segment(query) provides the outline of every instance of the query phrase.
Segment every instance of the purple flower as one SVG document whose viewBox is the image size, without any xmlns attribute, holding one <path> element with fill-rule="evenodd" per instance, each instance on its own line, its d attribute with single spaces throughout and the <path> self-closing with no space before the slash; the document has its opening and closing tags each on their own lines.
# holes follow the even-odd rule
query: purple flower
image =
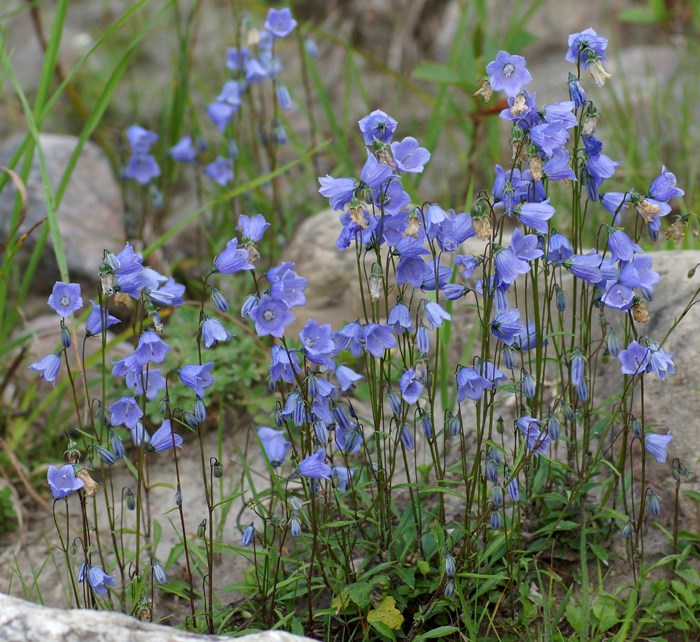
<svg viewBox="0 0 700 642">
<path fill-rule="evenodd" d="M 281 339 L 284 334 L 284 328 L 294 320 L 294 316 L 288 309 L 287 305 L 282 301 L 275 299 L 268 294 L 263 294 L 258 303 L 249 313 L 250 318 L 254 321 L 256 332 L 259 336 L 265 336 L 270 335 Z"/>
<path fill-rule="evenodd" d="M 555 233 L 550 236 L 548 250 L 547 261 L 556 263 L 554 265 L 561 265 L 566 260 L 570 258 L 573 254 L 573 249 L 569 240 L 563 234 Z"/>
<path fill-rule="evenodd" d="M 126 132 L 126 136 L 130 146 L 133 155 L 141 155 L 148 154 L 152 145 L 156 143 L 159 139 L 158 135 L 151 131 L 137 125 L 131 125 Z"/>
<path fill-rule="evenodd" d="M 507 345 L 512 345 L 516 338 L 523 330 L 523 325 L 519 322 L 520 314 L 519 310 L 515 309 L 505 311 L 497 314 L 492 320 L 490 325 L 491 333 L 498 339 Z"/>
<path fill-rule="evenodd" d="M 363 136 L 364 141 L 366 145 L 372 145 L 375 138 L 384 143 L 388 143 L 391 139 L 394 132 L 398 124 L 396 120 L 381 110 L 375 110 L 360 120 L 358 124 Z"/>
<path fill-rule="evenodd" d="M 606 192 L 601 199 L 601 203 L 608 212 L 616 216 L 616 220 L 617 222 L 617 217 L 621 211 L 627 208 L 627 204 L 631 199 L 631 194 L 628 192 L 624 193 L 618 192 Z"/>
<path fill-rule="evenodd" d="M 318 178 L 320 185 L 319 193 L 330 200 L 331 209 L 338 211 L 342 211 L 347 203 L 354 197 L 357 182 L 352 178 L 336 178 L 326 175 L 327 176 Z"/>
<path fill-rule="evenodd" d="M 568 85 L 570 98 L 574 103 L 576 108 L 583 106 L 587 103 L 586 95 L 584 90 L 579 81 L 573 73 L 569 73 L 568 78 Z"/>
<path fill-rule="evenodd" d="M 443 325 L 443 320 L 451 320 L 451 315 L 447 312 L 437 303 L 432 301 L 425 302 L 425 317 L 430 326 L 434 329 Z"/>
<path fill-rule="evenodd" d="M 61 365 L 61 358 L 56 354 L 51 353 L 39 361 L 30 365 L 29 368 L 40 373 L 41 378 L 55 386 L 55 381 Z"/>
<path fill-rule="evenodd" d="M 335 406 L 334 417 L 344 416 L 345 421 L 336 423 L 335 438 L 335 442 L 338 449 L 347 454 L 351 455 L 359 452 L 363 442 L 363 437 L 361 431 L 355 423 L 349 421 L 342 406 Z"/>
<path fill-rule="evenodd" d="M 170 155 L 176 162 L 191 163 L 195 162 L 197 150 L 193 143 L 192 137 L 188 135 L 180 139 L 170 150 Z"/>
<path fill-rule="evenodd" d="M 661 380 L 665 380 L 668 373 L 675 374 L 675 366 L 672 359 L 674 353 L 667 353 L 655 343 L 651 343 L 650 347 L 651 351 L 649 363 L 647 370 L 649 372 L 654 372 Z"/>
<path fill-rule="evenodd" d="M 658 463 L 664 463 L 667 458 L 667 448 L 673 437 L 670 432 L 665 435 L 650 433 L 645 436 L 645 448 L 646 452 L 654 457 Z"/>
<path fill-rule="evenodd" d="M 667 201 L 673 198 L 682 196 L 685 194 L 684 190 L 676 186 L 676 176 L 672 173 L 667 171 L 664 165 L 662 167 L 661 173 L 652 183 L 649 192 L 649 196 L 658 201 Z"/>
<path fill-rule="evenodd" d="M 613 259 L 617 261 L 632 261 L 635 253 L 643 251 L 641 247 L 630 239 L 625 232 L 608 226 L 608 248 L 610 249 Z"/>
<path fill-rule="evenodd" d="M 207 112 L 210 119 L 221 132 L 223 133 L 231 120 L 237 108 L 237 107 L 227 103 L 217 101 L 208 105 Z"/>
<path fill-rule="evenodd" d="M 86 332 L 87 336 L 101 335 L 103 328 L 109 327 L 120 322 L 120 319 L 109 314 L 107 310 L 101 307 L 92 300 L 89 300 L 92 306 L 92 310 L 89 315 L 86 321 Z"/>
<path fill-rule="evenodd" d="M 324 479 L 331 480 L 332 470 L 326 459 L 326 453 L 324 449 L 320 448 L 313 454 L 307 457 L 300 462 L 298 468 L 299 472 L 302 476 L 314 479 Z"/>
<path fill-rule="evenodd" d="M 593 250 L 588 254 L 584 255 L 573 255 L 564 263 L 570 270 L 573 275 L 578 278 L 587 282 L 592 285 L 596 285 L 602 280 L 603 276 L 600 268 L 602 263 L 602 259 L 598 253 Z"/>
<path fill-rule="evenodd" d="M 412 330 L 413 327 L 408 307 L 399 301 L 390 311 L 388 319 L 388 324 L 393 327 L 394 331 L 398 334 Z"/>
<path fill-rule="evenodd" d="M 396 346 L 397 341 L 389 326 L 369 323 L 362 330 L 362 338 L 364 339 L 366 348 L 368 352 L 377 358 L 381 358 L 386 350 L 390 349 Z"/>
<path fill-rule="evenodd" d="M 82 479 L 76 478 L 74 468 L 71 464 L 67 464 L 59 468 L 50 464 L 47 474 L 47 479 L 50 491 L 55 499 L 60 499 L 68 497 L 71 493 L 83 487 L 84 483 Z"/>
<path fill-rule="evenodd" d="M 290 350 L 289 355 L 283 346 L 273 345 L 271 351 L 270 379 L 271 383 L 276 383 L 281 380 L 291 384 L 295 382 L 295 374 L 301 371 L 296 350 Z"/>
<path fill-rule="evenodd" d="M 124 425 L 130 429 L 134 429 L 139 421 L 143 416 L 143 411 L 138 404 L 134 397 L 122 397 L 120 400 L 112 404 L 109 408 L 111 415 L 111 425 L 116 426 Z"/>
<path fill-rule="evenodd" d="M 184 303 L 182 296 L 186 289 L 184 285 L 176 282 L 173 278 L 169 278 L 165 283 L 156 289 L 150 289 L 148 296 L 153 303 L 161 307 L 177 307 Z"/>
<path fill-rule="evenodd" d="M 127 370 L 125 380 L 127 387 L 133 390 L 135 395 L 140 395 L 144 394 L 144 383 L 145 385 L 145 394 L 147 399 L 152 400 L 156 399 L 160 390 L 164 389 L 166 385 L 165 378 L 158 368 L 143 367 L 141 370 Z"/>
<path fill-rule="evenodd" d="M 319 365 L 324 365 L 330 369 L 334 369 L 333 358 L 337 352 L 336 346 L 333 340 L 333 332 L 330 324 L 320 324 L 311 319 L 306 324 L 300 333 L 300 337 L 305 354 L 308 360 Z"/>
<path fill-rule="evenodd" d="M 467 398 L 477 402 L 482 397 L 485 390 L 492 388 L 492 382 L 482 376 L 473 368 L 461 367 L 457 373 L 456 378 L 458 389 L 458 395 L 457 399 L 460 403 Z"/>
<path fill-rule="evenodd" d="M 551 438 L 546 433 L 541 431 L 541 421 L 532 417 L 526 416 L 518 419 L 516 423 L 517 427 L 526 439 L 527 447 L 530 450 L 536 455 L 541 453 L 546 455 L 547 447 L 551 442 Z"/>
<path fill-rule="evenodd" d="M 561 150 L 568 140 L 568 130 L 559 122 L 548 122 L 546 123 L 541 123 L 531 128 L 530 133 L 531 140 L 544 156 L 548 159 L 553 157 L 555 151 Z"/>
<path fill-rule="evenodd" d="M 334 334 L 334 341 L 338 351 L 349 350 L 353 356 L 358 357 L 362 354 L 362 345 L 361 341 L 363 337 L 363 327 L 357 322 L 351 322 Z"/>
<path fill-rule="evenodd" d="M 192 364 L 183 366 L 179 372 L 179 378 L 182 383 L 193 390 L 197 397 L 204 398 L 205 394 L 204 388 L 210 387 L 214 382 L 214 378 L 210 373 L 214 365 L 214 361 L 200 365 Z"/>
<path fill-rule="evenodd" d="M 249 261 L 249 256 L 248 251 L 244 248 L 238 248 L 238 239 L 234 238 L 227 243 L 226 247 L 215 259 L 214 263 L 216 271 L 225 274 L 231 274 L 243 270 L 251 270 L 255 268 Z"/>
<path fill-rule="evenodd" d="M 131 156 L 127 165 L 122 174 L 125 179 L 135 180 L 142 185 L 146 185 L 152 180 L 160 175 L 160 169 L 154 156 L 149 154 Z"/>
<path fill-rule="evenodd" d="M 108 594 L 107 586 L 116 587 L 115 579 L 112 576 L 108 575 L 98 566 L 93 566 L 91 565 L 87 567 L 87 574 L 85 571 L 85 562 L 81 566 L 78 576 L 78 581 L 83 584 L 87 576 L 87 578 L 90 585 L 95 594 L 102 597 L 106 597 Z"/>
<path fill-rule="evenodd" d="M 275 38 L 285 38 L 296 26 L 298 22 L 293 19 L 290 8 L 285 8 L 278 10 L 270 7 L 264 26 Z"/>
<path fill-rule="evenodd" d="M 252 217 L 242 214 L 239 218 L 237 229 L 242 233 L 244 238 L 254 243 L 258 243 L 262 238 L 265 231 L 270 225 L 261 214 L 256 214 Z"/>
<path fill-rule="evenodd" d="M 543 176 L 549 180 L 576 180 L 576 176 L 570 165 L 569 160 L 570 156 L 568 150 L 562 149 L 556 149 L 548 160 L 543 164 L 542 169 Z"/>
<path fill-rule="evenodd" d="M 523 203 L 520 207 L 518 214 L 520 221 L 524 224 L 532 228 L 541 233 L 546 234 L 548 230 L 548 226 L 547 221 L 553 217 L 555 210 L 549 203 L 549 198 L 544 201 L 536 203 Z"/>
<path fill-rule="evenodd" d="M 412 137 L 405 137 L 401 142 L 395 141 L 391 143 L 391 149 L 395 165 L 398 171 L 408 173 L 422 173 L 424 169 L 424 165 L 430 160 L 431 154 L 427 149 L 420 147 L 418 141 Z"/>
<path fill-rule="evenodd" d="M 271 284 L 270 295 L 275 299 L 283 301 L 289 309 L 296 306 L 302 306 L 306 304 L 306 298 L 304 291 L 308 284 L 308 279 L 300 276 L 294 272 L 292 268 L 294 264 L 290 263 L 284 263 L 283 266 L 291 266 L 282 272 L 274 272 L 279 268 L 273 268 L 267 272 L 267 277 Z"/>
<path fill-rule="evenodd" d="M 214 318 L 209 317 L 205 317 L 201 328 L 202 336 L 206 348 L 210 348 L 220 342 L 226 342 L 230 340 L 231 336 L 221 322 Z"/>
<path fill-rule="evenodd" d="M 364 377 L 347 366 L 341 365 L 335 369 L 335 375 L 342 391 L 345 392 L 353 386 L 355 382 L 363 378 Z"/>
<path fill-rule="evenodd" d="M 598 35 L 594 29 L 588 28 L 581 32 L 570 34 L 568 38 L 568 48 L 565 59 L 567 61 L 576 64 L 580 61 L 584 70 L 587 70 L 589 64 L 597 60 L 606 61 L 605 53 L 608 43 L 607 39 Z"/>
<path fill-rule="evenodd" d="M 48 300 L 48 305 L 58 314 L 63 317 L 68 317 L 78 310 L 83 306 L 83 301 L 81 295 L 81 289 L 79 284 L 56 282 L 53 287 L 52 293 Z"/>
<path fill-rule="evenodd" d="M 632 260 L 624 265 L 620 271 L 619 282 L 626 287 L 631 289 L 640 288 L 646 299 L 653 300 L 653 286 L 660 281 L 660 275 L 652 269 L 653 257 L 649 254 L 636 254 Z"/>
<path fill-rule="evenodd" d="M 496 59 L 487 65 L 486 71 L 489 75 L 489 82 L 493 91 L 503 91 L 510 97 L 516 96 L 521 90 L 526 85 L 533 79 L 526 67 L 526 60 L 522 56 L 516 55 L 512 55 L 502 50 L 497 53 Z"/>
<path fill-rule="evenodd" d="M 134 355 L 139 366 L 143 366 L 149 363 L 162 363 L 165 359 L 171 347 L 164 342 L 156 332 L 149 330 L 141 335 L 136 349 Z"/>
<path fill-rule="evenodd" d="M 173 432 L 170 420 L 164 418 L 161 425 L 157 430 L 149 439 L 149 450 L 159 452 L 175 447 L 182 448 L 183 438 L 179 435 Z"/>
<path fill-rule="evenodd" d="M 293 105 L 290 94 L 286 86 L 280 84 L 277 88 L 277 92 L 276 93 L 279 106 L 282 111 L 290 111 L 293 109 Z"/>
<path fill-rule="evenodd" d="M 277 468 L 283 464 L 287 454 L 292 445 L 285 437 L 285 431 L 281 430 L 277 430 L 267 427 L 260 427 L 257 431 L 258 438 L 265 454 L 273 468 Z"/>
<path fill-rule="evenodd" d="M 205 167 L 204 172 L 210 179 L 222 186 L 224 186 L 234 178 L 233 165 L 233 161 L 229 158 L 225 158 L 220 155 L 217 159 Z"/>
<path fill-rule="evenodd" d="M 504 374 L 490 361 L 482 361 L 480 364 L 477 372 L 483 377 L 490 382 L 492 390 L 496 388 L 497 383 L 501 382 L 508 381 L 508 377 Z"/>
<path fill-rule="evenodd" d="M 353 476 L 353 470 L 345 467 L 339 466 L 332 466 L 332 476 L 336 479 L 337 483 L 337 488 L 339 492 L 343 493 L 347 490 L 347 485 Z"/>
<path fill-rule="evenodd" d="M 437 237 L 440 248 L 446 252 L 454 252 L 458 250 L 460 245 L 469 238 L 476 236 L 476 231 L 472 225 L 471 216 L 467 213 L 455 214 L 454 210 L 450 209 L 448 214 L 438 227 Z"/>
<path fill-rule="evenodd" d="M 410 368 L 405 371 L 400 380 L 400 388 L 402 393 L 402 397 L 407 404 L 414 404 L 418 399 L 423 389 L 423 377 L 418 375 L 414 368 Z"/>
<path fill-rule="evenodd" d="M 621 351 L 618 356 L 621 364 L 621 372 L 625 374 L 635 375 L 645 373 L 649 364 L 650 356 L 650 349 L 642 346 L 634 339 L 626 349 Z"/>
</svg>

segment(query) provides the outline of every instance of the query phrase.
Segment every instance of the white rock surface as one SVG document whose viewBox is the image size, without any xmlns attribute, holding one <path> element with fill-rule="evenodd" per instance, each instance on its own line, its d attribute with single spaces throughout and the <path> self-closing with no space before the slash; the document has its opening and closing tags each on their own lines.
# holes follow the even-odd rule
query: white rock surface
<svg viewBox="0 0 700 642">
<path fill-rule="evenodd" d="M 102 642 L 187 642 L 218 640 L 230 640 L 230 637 L 201 635 L 184 632 L 169 627 L 141 622 L 127 615 L 111 612 L 87 610 L 64 610 L 48 608 L 5 595 L 0 593 L 0 639 L 4 642 L 51 642 L 61 640 L 76 642 L 93 642 L 98 639 Z M 280 631 L 268 631 L 237 638 L 244 642 L 314 642 L 309 638 L 303 637 Z"/>
</svg>

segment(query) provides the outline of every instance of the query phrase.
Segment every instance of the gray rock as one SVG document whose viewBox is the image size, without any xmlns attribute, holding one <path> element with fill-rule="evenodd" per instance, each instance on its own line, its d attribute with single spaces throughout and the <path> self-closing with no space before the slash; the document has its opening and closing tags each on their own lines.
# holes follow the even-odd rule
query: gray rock
<svg viewBox="0 0 700 642">
<path fill-rule="evenodd" d="M 78 642 L 100 640 L 104 642 L 122 642 L 126 640 L 133 642 L 175 642 L 219 640 L 230 640 L 229 637 L 201 635 L 180 631 L 169 627 L 142 622 L 124 614 L 111 612 L 87 610 L 64 610 L 47 608 L 5 595 L 0 594 L 0 636 L 3 642 L 44 642 L 63 639 Z M 267 631 L 238 638 L 245 642 L 314 642 L 309 638 L 298 636 L 282 631 Z"/>
<path fill-rule="evenodd" d="M 310 280 L 305 292 L 307 299 L 307 306 L 293 309 L 297 321 L 286 333 L 290 335 L 300 330 L 308 319 L 313 319 L 321 323 L 331 323 L 334 331 L 338 331 L 343 324 L 360 318 L 364 319 L 360 287 L 358 282 L 356 254 L 353 246 L 342 252 L 336 248 L 336 240 L 341 230 L 341 225 L 338 220 L 341 213 L 325 210 L 305 220 L 302 224 L 284 253 L 283 260 L 295 262 L 295 272 Z M 367 270 L 371 270 L 372 257 L 368 257 L 365 262 Z"/>
<path fill-rule="evenodd" d="M 120 191 L 105 155 L 95 144 L 88 142 L 84 146 L 58 210 L 58 224 L 63 241 L 69 270 L 73 279 L 95 278 L 104 248 L 119 248 L 126 240 L 122 217 L 123 208 Z M 71 154 L 78 142 L 77 137 L 42 133 L 40 141 L 53 189 L 58 186 Z M 38 155 L 36 151 L 27 183 L 27 213 L 18 233 L 26 231 L 47 216 Z M 35 286 L 50 291 L 57 275 L 56 264 L 49 239 L 44 252 L 41 267 L 35 278 Z M 0 194 L 0 232 L 3 237 L 9 232 L 16 190 L 9 181 Z M 0 165 L 7 165 L 12 155 L 23 140 L 23 136 L 15 136 L 0 147 Z M 20 256 L 27 258 L 41 231 L 35 229 L 28 237 Z"/>
</svg>

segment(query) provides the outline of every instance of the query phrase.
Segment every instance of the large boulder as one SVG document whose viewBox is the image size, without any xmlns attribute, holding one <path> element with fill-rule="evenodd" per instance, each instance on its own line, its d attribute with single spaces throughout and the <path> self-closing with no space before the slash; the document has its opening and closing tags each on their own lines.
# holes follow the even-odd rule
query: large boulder
<svg viewBox="0 0 700 642">
<path fill-rule="evenodd" d="M 103 642 L 122 642 L 126 640 L 133 642 L 188 642 L 222 640 L 230 640 L 229 637 L 201 635 L 181 631 L 170 627 L 142 622 L 124 614 L 104 611 L 82 610 L 64 610 L 48 608 L 5 595 L 0 593 L 0 638 L 5 642 L 45 642 L 53 640 L 70 640 L 74 642 L 92 642 L 97 639 Z M 282 631 L 267 631 L 238 638 L 244 642 L 314 642 L 309 638 L 298 636 Z"/>
</svg>

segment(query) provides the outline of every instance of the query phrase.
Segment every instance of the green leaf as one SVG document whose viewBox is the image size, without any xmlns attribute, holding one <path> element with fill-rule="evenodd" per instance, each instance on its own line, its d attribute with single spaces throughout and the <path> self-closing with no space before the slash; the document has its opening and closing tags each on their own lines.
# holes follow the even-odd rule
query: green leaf
<svg viewBox="0 0 700 642">
<path fill-rule="evenodd" d="M 370 606 L 371 601 L 372 585 L 366 582 L 357 582 L 347 586 L 346 589 L 350 598 L 359 608 L 363 610 Z"/>
<path fill-rule="evenodd" d="M 416 640 L 422 640 L 442 637 L 448 635 L 459 632 L 460 628 L 453 626 L 441 626 L 431 630 L 416 637 Z"/>
<path fill-rule="evenodd" d="M 566 618 L 569 623 L 578 635 L 582 632 L 584 618 L 583 615 L 583 607 L 570 601 L 566 608 Z"/>
<path fill-rule="evenodd" d="M 394 634 L 390 628 L 383 623 L 379 621 L 373 621 L 369 623 L 382 637 L 387 638 L 393 642 L 395 642 L 396 638 Z"/>
<path fill-rule="evenodd" d="M 638 24 L 651 24 L 656 23 L 657 19 L 651 12 L 646 9 L 628 8 L 630 9 L 623 10 L 618 14 L 620 21 Z"/>
<path fill-rule="evenodd" d="M 617 611 L 617 603 L 611 596 L 605 595 L 600 595 L 594 603 L 592 610 L 594 615 L 597 619 L 599 628 L 601 632 L 605 632 L 619 622 L 619 617 Z"/>
<path fill-rule="evenodd" d="M 423 560 L 418 560 L 417 562 L 417 566 L 418 570 L 421 574 L 425 576 L 429 574 L 430 570 L 430 565 L 427 561 Z"/>
</svg>

